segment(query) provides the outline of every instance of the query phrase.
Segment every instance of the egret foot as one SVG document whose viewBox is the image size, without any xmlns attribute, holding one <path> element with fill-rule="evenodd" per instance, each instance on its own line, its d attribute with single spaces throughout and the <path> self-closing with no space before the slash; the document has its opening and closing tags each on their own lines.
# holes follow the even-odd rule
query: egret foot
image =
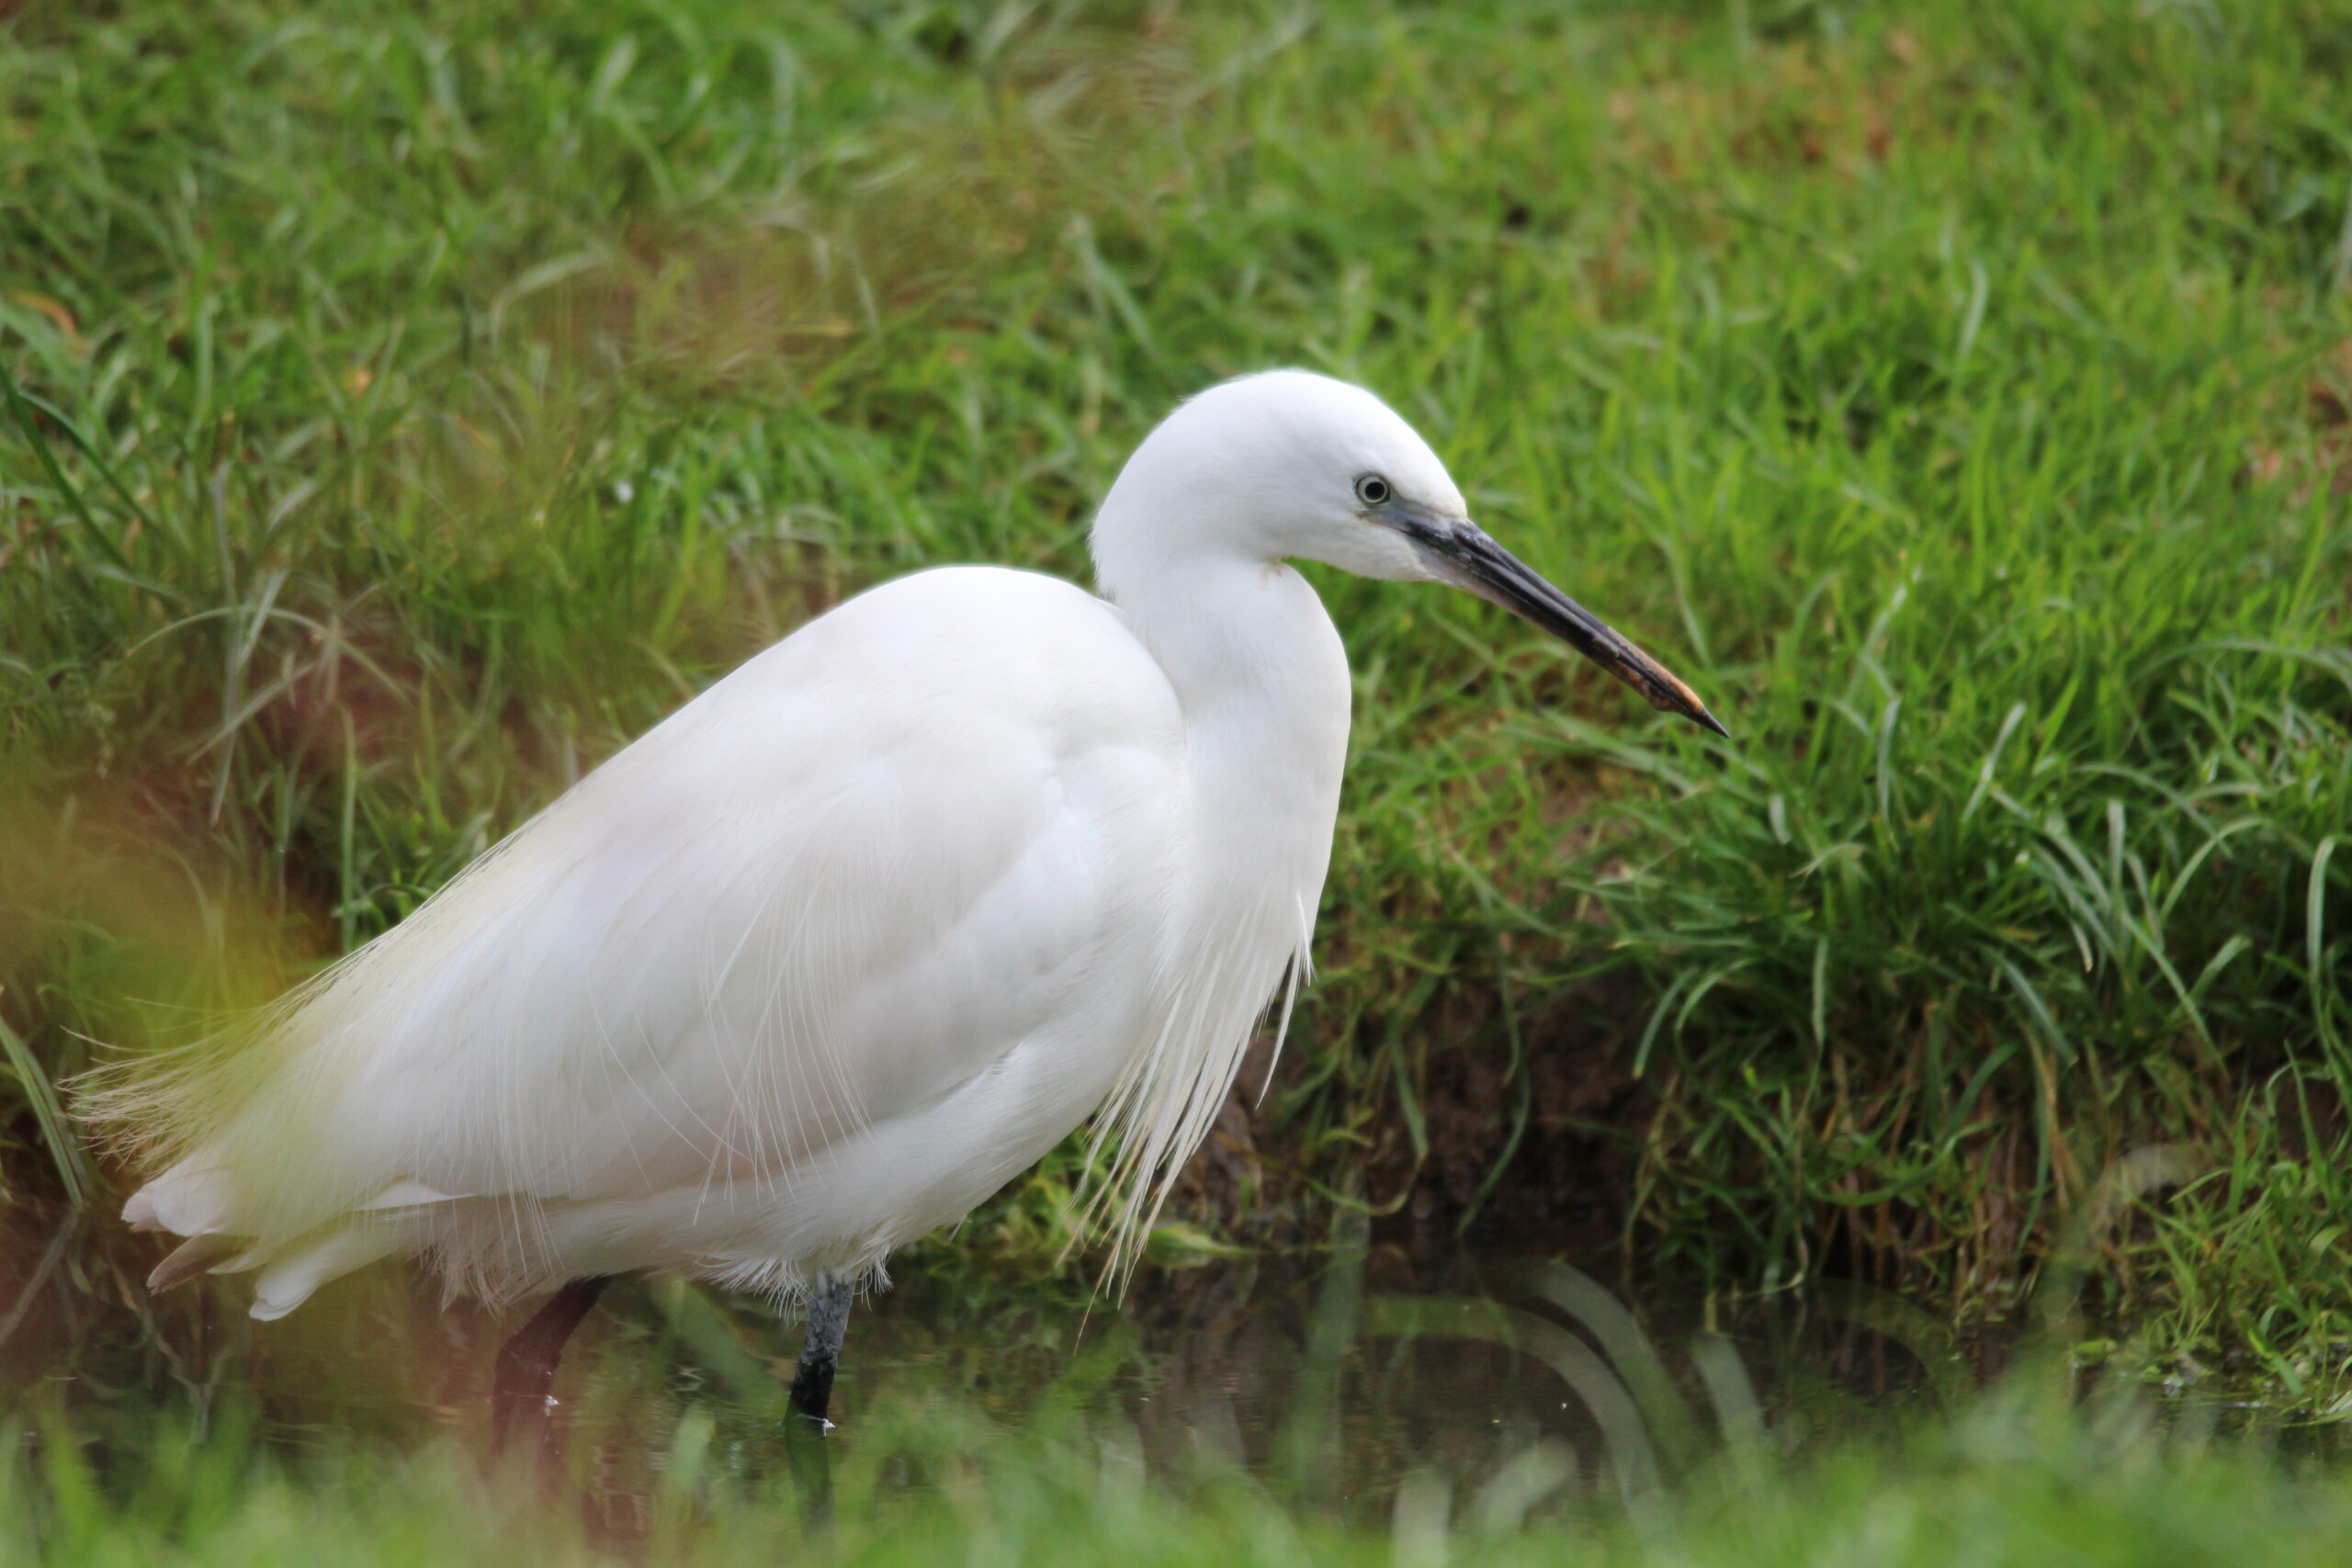
<svg viewBox="0 0 2352 1568">
<path fill-rule="evenodd" d="M 565 1283 L 501 1349 L 495 1362 L 492 1393 L 492 1451 L 503 1452 L 520 1422 L 543 1421 L 551 1403 L 552 1380 L 566 1343 L 610 1282 L 609 1277 L 586 1277 Z"/>
</svg>

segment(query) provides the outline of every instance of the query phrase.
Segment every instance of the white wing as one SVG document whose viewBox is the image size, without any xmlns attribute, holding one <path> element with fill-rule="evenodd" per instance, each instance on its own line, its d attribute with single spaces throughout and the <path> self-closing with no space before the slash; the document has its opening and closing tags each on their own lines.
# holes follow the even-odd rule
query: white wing
<svg viewBox="0 0 2352 1568">
<path fill-rule="evenodd" d="M 294 1300 L 325 1276 L 413 1241 L 396 1230 L 374 1245 L 341 1240 L 345 1216 L 449 1201 L 503 1201 L 509 1230 L 525 1212 L 767 1182 L 782 1191 L 815 1156 L 863 1130 L 937 1104 L 1026 1041 L 1070 1025 L 1136 1031 L 1163 935 L 1182 753 L 1180 716 L 1165 678 L 1112 608 L 1069 585 L 1023 573 L 967 567 L 918 574 L 854 600 L 754 659 L 607 762 L 394 929 L 289 1000 L 232 1092 L 214 1085 L 164 1111 L 181 1157 L 126 1213 L 179 1235 L 250 1237 L 246 1263 L 330 1239 Z M 1132 1039 L 1097 1042 L 1103 1075 L 1061 1131 L 1092 1109 L 1137 1043 Z"/>
</svg>

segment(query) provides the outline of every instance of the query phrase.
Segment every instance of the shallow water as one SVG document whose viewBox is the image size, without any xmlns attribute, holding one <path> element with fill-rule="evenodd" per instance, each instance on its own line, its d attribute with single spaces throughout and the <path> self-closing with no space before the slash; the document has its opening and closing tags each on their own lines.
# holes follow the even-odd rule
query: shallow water
<svg viewBox="0 0 2352 1568">
<path fill-rule="evenodd" d="M 2018 1356 L 2015 1337 L 1958 1342 L 1925 1312 L 1878 1291 L 1834 1283 L 1734 1301 L 1653 1282 L 1629 1288 L 1608 1254 L 1566 1264 L 1556 1244 L 1488 1234 L 1465 1246 L 1448 1239 L 1147 1266 L 1119 1300 L 1096 1293 L 1091 1274 L 1006 1274 L 936 1245 L 899 1259 L 896 1285 L 854 1312 L 820 1475 L 785 1418 L 800 1325 L 762 1302 L 676 1280 L 625 1280 L 607 1292 L 569 1348 L 547 1425 L 533 1436 L 548 1501 L 626 1553 L 643 1543 L 685 1474 L 695 1488 L 786 1485 L 803 1512 L 839 1483 L 865 1517 L 892 1517 L 892 1497 L 986 1484 L 985 1450 L 1023 1443 L 1118 1474 L 1179 1487 L 1238 1483 L 1315 1516 L 1400 1530 L 1415 1506 L 1501 1529 L 1538 1509 L 1591 1507 L 1645 1515 L 1689 1477 L 1757 1473 L 1756 1461 L 1962 1411 Z M 0 1403 L 134 1487 L 162 1430 L 230 1431 L 322 1479 L 377 1456 L 436 1448 L 489 1461 L 489 1375 L 497 1347 L 525 1314 L 451 1306 L 408 1271 L 382 1267 L 334 1284 L 284 1322 L 253 1323 L 241 1280 L 216 1279 L 151 1299 L 142 1285 L 161 1244 L 111 1226 L 25 1208 L 0 1211 Z M 2239 1424 L 2245 1403 L 2208 1387 L 2153 1404 L 2158 1420 Z M 2342 1428 L 2328 1426 L 2285 1439 L 2312 1457 L 2334 1458 Z"/>
<path fill-rule="evenodd" d="M 1876 1292 L 1834 1288 L 1732 1303 L 1653 1287 L 1627 1308 L 1599 1258 L 1580 1270 L 1506 1239 L 1476 1246 L 1348 1246 L 1321 1253 L 1146 1267 L 1122 1300 L 1098 1296 L 1088 1275 L 1005 1278 L 934 1247 L 900 1259 L 895 1286 L 854 1312 L 834 1403 L 833 1456 L 878 1460 L 877 1485 L 935 1486 L 956 1452 L 1037 1430 L 1079 1435 L 1143 1471 L 1174 1480 L 1234 1475 L 1340 1517 L 1385 1515 L 1408 1476 L 1428 1475 L 1493 1511 L 1577 1494 L 1634 1503 L 1742 1440 L 1781 1448 L 1960 1397 L 1998 1355 L 1953 1343 L 1926 1315 Z M 13 1407 L 59 1416 L 96 1460 L 141 1450 L 162 1421 L 201 1425 L 230 1413 L 290 1458 L 370 1442 L 487 1450 L 491 1358 L 520 1316 L 452 1306 L 400 1269 L 381 1269 L 336 1283 L 282 1323 L 252 1323 L 238 1280 L 216 1280 L 151 1301 L 141 1283 L 159 1247 L 117 1229 L 19 1209 L 0 1215 L 0 1389 Z M 785 1399 L 800 1331 L 760 1302 L 673 1280 L 628 1280 L 610 1291 L 568 1351 L 548 1433 L 600 1524 L 625 1535 L 642 1528 L 665 1470 L 688 1440 L 703 1463 L 752 1480 L 786 1471 Z"/>
</svg>

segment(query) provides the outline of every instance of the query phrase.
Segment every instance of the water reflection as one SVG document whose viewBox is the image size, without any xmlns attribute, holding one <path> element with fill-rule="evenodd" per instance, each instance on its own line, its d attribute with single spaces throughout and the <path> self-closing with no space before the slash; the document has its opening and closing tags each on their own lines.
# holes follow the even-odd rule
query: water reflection
<svg viewBox="0 0 2352 1568">
<path fill-rule="evenodd" d="M 1084 1276 L 1008 1279 L 933 1250 L 905 1259 L 897 1289 L 859 1305 L 836 1392 L 831 1460 L 865 1488 L 952 1488 L 970 1479 L 957 1459 L 1019 1433 L 1089 1442 L 1107 1469 L 1180 1486 L 1231 1481 L 1356 1523 L 1394 1524 L 1401 1551 L 1430 1509 L 1499 1529 L 1566 1499 L 1596 1496 L 1639 1510 L 1694 1466 L 1743 1463 L 1825 1423 L 1843 1428 L 1975 1380 L 1978 1372 L 1927 1318 L 1866 1291 L 1725 1304 L 1660 1291 L 1636 1295 L 1637 1311 L 1592 1272 L 1504 1248 L 1433 1252 L 1364 1245 L 1306 1257 L 1219 1258 L 1184 1269 L 1147 1268 L 1123 1303 L 1099 1299 Z M 110 1455 L 141 1453 L 161 1421 L 199 1426 L 225 1413 L 288 1457 L 369 1443 L 486 1451 L 491 1359 L 513 1323 L 460 1302 L 449 1309 L 405 1273 L 381 1268 L 337 1283 L 288 1320 L 254 1325 L 233 1280 L 148 1298 L 152 1240 L 22 1208 L 0 1213 L 0 1383 L 12 1405 L 56 1420 L 103 1470 Z M 798 1332 L 758 1303 L 673 1280 L 630 1280 L 611 1291 L 567 1354 L 552 1431 L 581 1507 L 599 1531 L 627 1537 L 649 1529 L 682 1475 L 753 1484 L 791 1474 L 783 1421 Z"/>
</svg>

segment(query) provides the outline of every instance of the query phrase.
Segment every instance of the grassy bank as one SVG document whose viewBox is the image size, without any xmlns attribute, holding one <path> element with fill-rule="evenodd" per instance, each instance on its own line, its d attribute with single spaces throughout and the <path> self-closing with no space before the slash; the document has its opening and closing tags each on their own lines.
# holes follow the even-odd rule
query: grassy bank
<svg viewBox="0 0 2352 1568">
<path fill-rule="evenodd" d="M 1170 401 L 1227 372 L 1299 362 L 1367 381 L 1425 429 L 1492 530 L 1690 678 L 1740 737 L 1727 749 L 1672 728 L 1480 605 L 1425 591 L 1329 581 L 1363 699 L 1314 994 L 1264 1107 L 1211 1156 L 1198 1200 L 1210 1224 L 1359 1200 L 1384 1213 L 1587 1215 L 1734 1285 L 1852 1273 L 1997 1314 L 2056 1256 L 2086 1262 L 2141 1358 L 2190 1370 L 2249 1350 L 2299 1397 L 2327 1404 L 2346 1374 L 2346 1083 L 2352 1067 L 2352 661 L 2345 638 L 2352 507 L 2352 11 L 2307 0 L 2206 9 L 2120 5 L 1049 8 L 784 4 L 31 4 L 0 25 L 0 360 L 15 386 L 0 441 L 0 963 L 14 1190 L 96 1191 L 52 1088 L 102 1042 L 164 1041 L 383 928 L 567 781 L 745 653 L 867 581 L 931 562 L 992 558 L 1080 576 L 1089 505 Z M 1053 1177 L 1002 1211 L 997 1233 L 1038 1224 Z"/>
</svg>

